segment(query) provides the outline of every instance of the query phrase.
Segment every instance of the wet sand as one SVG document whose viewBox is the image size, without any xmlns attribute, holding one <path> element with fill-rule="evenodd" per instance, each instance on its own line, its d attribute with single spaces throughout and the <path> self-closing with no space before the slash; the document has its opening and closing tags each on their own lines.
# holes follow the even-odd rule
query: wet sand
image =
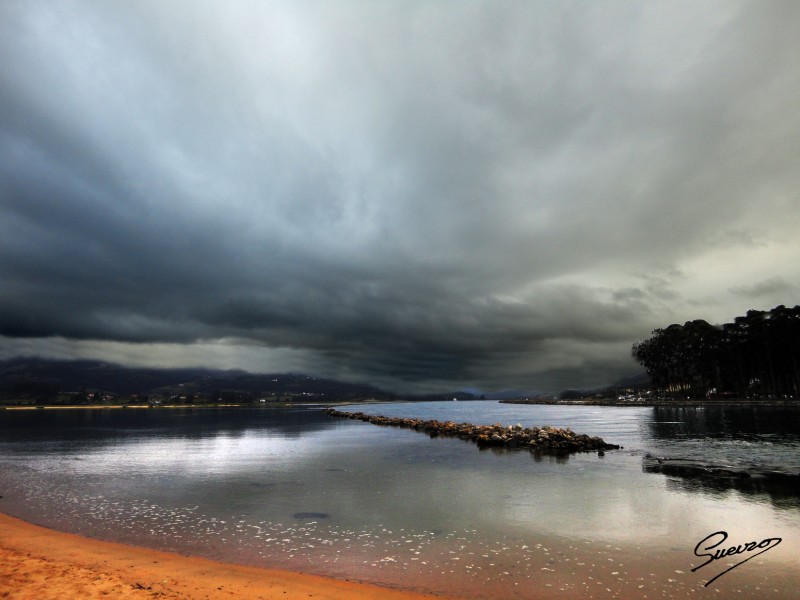
<svg viewBox="0 0 800 600">
<path fill-rule="evenodd" d="M 277 570 L 241 566 L 90 539 L 37 526 L 0 513 L 0 598 L 40 600 L 109 598 L 124 599 L 143 599 L 150 598 L 191 600 L 270 599 L 289 599 L 418 600 L 443 597 L 390 589 L 373 585 Z"/>
<path fill-rule="evenodd" d="M 552 549 L 552 558 L 546 567 L 536 567 L 540 574 L 523 587 L 511 581 L 495 580 L 488 588 L 475 581 L 468 592 L 426 593 L 281 570 L 237 565 L 88 538 L 44 528 L 0 513 L 0 598 L 24 600 L 99 599 L 226 600 L 316 599 L 333 600 L 412 600 L 457 598 L 493 599 L 514 597 L 529 600 L 629 598 L 693 598 L 722 594 L 748 599 L 788 600 L 796 598 L 800 576 L 792 564 L 795 560 L 787 556 L 777 561 L 760 561 L 727 574 L 707 588 L 702 586 L 707 580 L 739 561 L 727 561 L 707 573 L 692 573 L 685 553 L 659 547 L 646 552 L 610 546 L 574 548 L 568 552 Z M 430 590 L 431 586 L 407 576 L 400 585 Z M 513 571 L 515 565 L 509 564 L 503 567 Z M 450 590 L 460 587 L 453 581 Z M 451 575 L 463 581 L 464 575 Z"/>
</svg>

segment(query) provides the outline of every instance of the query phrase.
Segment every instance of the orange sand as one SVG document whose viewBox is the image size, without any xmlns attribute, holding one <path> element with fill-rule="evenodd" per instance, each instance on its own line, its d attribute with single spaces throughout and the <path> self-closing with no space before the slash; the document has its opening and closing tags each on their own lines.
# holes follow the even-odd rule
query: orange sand
<svg viewBox="0 0 800 600">
<path fill-rule="evenodd" d="M 79 598 L 149 599 L 231 600 L 281 599 L 416 600 L 435 596 L 389 589 L 373 585 L 277 570 L 239 566 L 119 544 L 94 540 L 33 525 L 0 513 L 0 598 L 47 600 Z"/>
</svg>

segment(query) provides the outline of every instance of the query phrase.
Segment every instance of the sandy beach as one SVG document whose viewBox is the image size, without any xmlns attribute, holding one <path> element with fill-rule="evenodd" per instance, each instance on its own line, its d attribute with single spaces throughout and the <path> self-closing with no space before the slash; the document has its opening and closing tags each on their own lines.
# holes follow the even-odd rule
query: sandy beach
<svg viewBox="0 0 800 600">
<path fill-rule="evenodd" d="M 42 600 L 80 598 L 144 599 L 148 598 L 205 600 L 240 599 L 248 600 L 291 599 L 297 598 L 371 600 L 420 600 L 427 598 L 442 597 L 395 590 L 367 584 L 276 570 L 246 567 L 85 538 L 40 527 L 0 513 L 0 598 Z"/>
</svg>

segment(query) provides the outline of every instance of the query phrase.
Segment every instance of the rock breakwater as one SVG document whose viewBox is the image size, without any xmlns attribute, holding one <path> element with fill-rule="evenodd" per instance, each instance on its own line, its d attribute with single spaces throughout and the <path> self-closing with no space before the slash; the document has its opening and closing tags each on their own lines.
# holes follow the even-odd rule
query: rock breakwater
<svg viewBox="0 0 800 600">
<path fill-rule="evenodd" d="M 476 443 L 479 448 L 501 448 L 527 450 L 535 453 L 552 454 L 561 454 L 597 451 L 601 456 L 606 449 L 620 449 L 620 446 L 606 443 L 602 438 L 575 433 L 569 428 L 564 429 L 546 426 L 525 428 L 521 425 L 505 426 L 499 424 L 489 425 L 474 425 L 470 423 L 457 423 L 450 421 L 427 420 L 369 415 L 362 412 L 346 412 L 328 408 L 325 412 L 330 416 L 363 421 L 382 426 L 392 426 L 410 429 L 426 433 L 431 437 L 443 436 L 454 437 Z"/>
</svg>

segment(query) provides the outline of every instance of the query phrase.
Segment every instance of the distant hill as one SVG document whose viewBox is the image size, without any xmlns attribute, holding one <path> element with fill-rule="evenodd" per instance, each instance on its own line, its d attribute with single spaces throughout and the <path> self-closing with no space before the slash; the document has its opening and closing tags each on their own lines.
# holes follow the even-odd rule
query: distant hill
<svg viewBox="0 0 800 600">
<path fill-rule="evenodd" d="M 434 394 L 400 395 L 364 383 L 349 383 L 299 374 L 255 374 L 240 370 L 224 370 L 200 368 L 161 369 L 128 367 L 106 362 L 90 360 L 63 361 L 32 358 L 0 359 L 0 403 L 64 403 L 151 401 L 196 403 L 209 402 L 303 401 L 316 400 L 321 402 L 401 399 L 410 400 L 499 400 L 552 397 L 535 391 L 510 390 L 483 394 L 478 390 L 465 390 Z M 648 384 L 647 374 L 641 373 L 604 387 L 590 390 L 567 390 L 561 393 L 562 398 L 593 396 L 597 394 L 616 395 L 617 390 L 645 388 Z"/>
<path fill-rule="evenodd" d="M 642 372 L 632 376 L 620 379 L 609 385 L 591 389 L 570 389 L 562 391 L 558 398 L 566 400 L 597 396 L 609 398 L 632 391 L 639 391 L 649 388 L 650 384 L 650 379 L 646 372 Z"/>
<path fill-rule="evenodd" d="M 221 399 L 225 401 L 254 401 L 263 398 L 285 400 L 308 399 L 314 397 L 323 400 L 393 399 L 396 394 L 365 384 L 353 384 L 299 374 L 253 374 L 240 370 L 219 370 L 199 368 L 164 369 L 125 367 L 111 363 L 87 360 L 63 361 L 28 358 L 18 358 L 0 361 L 0 401 L 50 402 L 85 401 L 92 399 L 151 399 L 216 402 Z"/>
<path fill-rule="evenodd" d="M 59 391 L 79 391 L 83 388 L 123 395 L 146 392 L 152 389 L 201 378 L 212 372 L 204 369 L 163 369 L 129 368 L 109 363 L 85 360 L 67 361 L 50 360 L 30 358 L 19 358 L 0 361 L 0 389 L 4 390 L 34 387 L 39 384 L 53 384 L 59 386 Z M 225 373 L 223 370 L 215 373 Z"/>
</svg>

